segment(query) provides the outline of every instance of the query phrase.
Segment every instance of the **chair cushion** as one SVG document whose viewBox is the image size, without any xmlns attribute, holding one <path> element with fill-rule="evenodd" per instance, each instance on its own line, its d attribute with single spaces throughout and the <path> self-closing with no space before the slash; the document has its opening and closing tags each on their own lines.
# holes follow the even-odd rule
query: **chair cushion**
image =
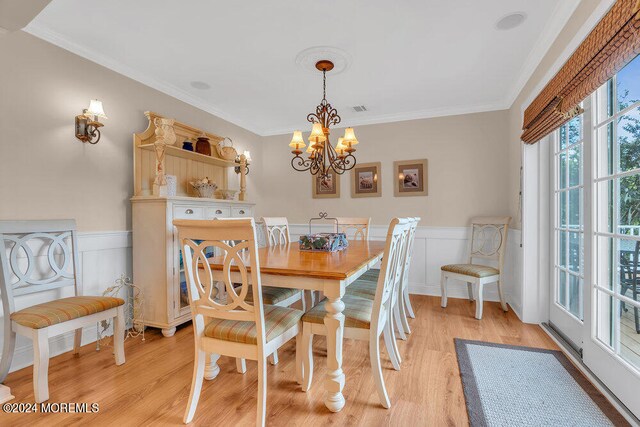
<svg viewBox="0 0 640 427">
<path fill-rule="evenodd" d="M 342 299 L 345 306 L 343 313 L 345 317 L 345 327 L 359 328 L 364 329 L 369 329 L 370 327 L 373 308 L 373 300 L 353 295 L 345 294 Z M 327 313 L 325 309 L 325 302 L 328 300 L 325 298 L 301 317 L 303 322 L 324 324 L 324 318 Z"/>
<path fill-rule="evenodd" d="M 11 320 L 23 326 L 34 329 L 39 329 L 111 309 L 120 306 L 126 302 L 122 299 L 113 297 L 97 296 L 77 296 L 75 297 L 70 297 L 35 305 L 13 313 L 10 315 Z"/>
<path fill-rule="evenodd" d="M 204 332 L 205 337 L 246 344 L 257 344 L 257 332 L 256 323 L 251 321 L 239 321 L 216 319 L 206 325 Z M 300 310 L 270 305 L 263 305 L 264 314 L 266 339 L 267 343 L 285 332 L 295 325 L 300 319 L 304 313 Z"/>
<path fill-rule="evenodd" d="M 493 267 L 481 265 L 473 264 L 454 264 L 450 265 L 441 266 L 441 270 L 460 274 L 474 277 L 481 278 L 500 274 L 499 270 Z"/>
<path fill-rule="evenodd" d="M 374 300 L 377 287 L 377 279 L 373 280 L 368 280 L 360 278 L 349 285 L 346 289 L 346 294 L 360 297 Z"/>
<path fill-rule="evenodd" d="M 262 286 L 262 294 L 263 304 L 276 305 L 296 295 L 301 295 L 301 289 L 285 288 Z M 247 302 L 253 302 L 253 292 L 250 286 L 246 299 Z"/>
<path fill-rule="evenodd" d="M 378 278 L 380 274 L 380 269 L 370 269 L 363 273 L 360 277 L 360 279 L 371 280 L 377 281 Z"/>
</svg>

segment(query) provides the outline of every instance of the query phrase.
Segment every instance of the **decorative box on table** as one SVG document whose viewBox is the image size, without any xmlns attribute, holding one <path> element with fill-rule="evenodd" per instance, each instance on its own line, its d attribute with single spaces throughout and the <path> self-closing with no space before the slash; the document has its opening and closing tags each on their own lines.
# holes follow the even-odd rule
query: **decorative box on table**
<svg viewBox="0 0 640 427">
<path fill-rule="evenodd" d="M 342 250 L 348 247 L 348 242 L 345 233 L 318 233 L 314 234 L 310 234 L 302 235 L 299 240 L 299 249 L 305 251 L 316 251 L 333 252 Z"/>
</svg>

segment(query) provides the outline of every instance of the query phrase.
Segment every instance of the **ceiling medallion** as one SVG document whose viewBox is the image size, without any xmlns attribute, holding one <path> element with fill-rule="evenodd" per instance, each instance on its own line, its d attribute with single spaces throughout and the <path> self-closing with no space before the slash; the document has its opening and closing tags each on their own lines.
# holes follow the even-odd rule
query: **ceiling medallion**
<svg viewBox="0 0 640 427">
<path fill-rule="evenodd" d="M 309 171 L 313 175 L 319 175 L 324 178 L 332 171 L 340 175 L 354 167 L 356 163 L 356 159 L 353 153 L 357 150 L 353 147 L 358 144 L 353 128 L 346 128 L 344 136 L 339 138 L 335 147 L 329 142 L 330 126 L 339 124 L 341 119 L 337 111 L 326 99 L 326 73 L 334 69 L 334 63 L 329 60 L 323 59 L 316 62 L 316 69 L 323 73 L 323 97 L 315 112 L 307 115 L 307 121 L 312 123 L 312 130 L 309 139 L 309 146 L 306 151 L 307 159 L 301 156 L 306 145 L 303 139 L 301 130 L 294 131 L 292 139 L 289 145 L 292 149 L 294 156 L 291 161 L 292 167 L 298 171 Z"/>
</svg>

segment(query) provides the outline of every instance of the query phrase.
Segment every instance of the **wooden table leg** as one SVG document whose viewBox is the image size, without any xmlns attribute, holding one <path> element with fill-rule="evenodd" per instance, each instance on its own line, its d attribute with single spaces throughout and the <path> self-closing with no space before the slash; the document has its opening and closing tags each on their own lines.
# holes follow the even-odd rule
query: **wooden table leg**
<svg viewBox="0 0 640 427">
<path fill-rule="evenodd" d="M 328 409 L 333 412 L 338 412 L 345 406 L 345 400 L 342 392 L 345 382 L 345 377 L 342 367 L 342 352 L 344 328 L 344 316 L 341 312 L 345 309 L 344 303 L 340 300 L 344 290 L 333 287 L 324 291 L 327 298 L 325 305 L 327 314 L 323 320 L 327 330 L 327 365 L 328 369 L 327 376 L 325 380 L 325 404 Z"/>
</svg>

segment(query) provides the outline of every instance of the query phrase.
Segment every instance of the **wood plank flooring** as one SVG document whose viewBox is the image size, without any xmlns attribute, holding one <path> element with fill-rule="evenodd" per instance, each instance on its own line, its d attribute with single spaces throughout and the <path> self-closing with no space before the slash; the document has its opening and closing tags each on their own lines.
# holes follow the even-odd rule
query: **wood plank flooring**
<svg viewBox="0 0 640 427">
<path fill-rule="evenodd" d="M 468 421 L 453 341 L 455 337 L 501 343 L 556 349 L 556 345 L 539 326 L 521 323 L 513 312 L 503 313 L 498 303 L 486 302 L 482 321 L 474 320 L 474 304 L 466 300 L 450 299 L 448 309 L 442 309 L 438 297 L 411 296 L 417 318 L 410 321 L 413 332 L 406 342 L 398 341 L 403 360 L 400 372 L 393 369 L 387 355 L 383 353 L 384 376 L 392 407 L 388 410 L 381 407 L 378 401 L 370 368 L 367 343 L 345 339 L 343 368 L 346 375 L 344 393 L 347 403 L 340 413 L 330 413 L 323 404 L 323 380 L 325 372 L 325 340 L 319 336 L 314 339 L 314 376 L 311 390 L 304 394 L 296 383 L 294 373 L 295 339 L 279 350 L 280 362 L 277 366 L 268 365 L 267 425 L 308 426 L 335 425 L 366 426 L 467 426 Z M 99 403 L 100 411 L 94 414 L 0 414 L 0 424 L 4 426 L 30 426 L 95 425 L 106 426 L 181 425 L 191 382 L 193 363 L 193 340 L 191 324 L 178 328 L 174 337 L 164 339 L 158 330 L 148 328 L 145 343 L 135 338 L 126 341 L 126 364 L 117 368 L 109 348 L 96 353 L 94 344 L 83 346 L 78 357 L 68 352 L 51 360 L 49 371 L 50 402 L 74 402 Z M 219 362 L 221 373 L 212 381 L 205 381 L 193 425 L 250 426 L 255 422 L 257 384 L 257 369 L 255 363 L 247 361 L 247 374 L 237 374 L 234 359 L 222 357 Z M 14 402 L 33 402 L 32 367 L 9 374 L 6 383 L 17 398 Z"/>
</svg>

